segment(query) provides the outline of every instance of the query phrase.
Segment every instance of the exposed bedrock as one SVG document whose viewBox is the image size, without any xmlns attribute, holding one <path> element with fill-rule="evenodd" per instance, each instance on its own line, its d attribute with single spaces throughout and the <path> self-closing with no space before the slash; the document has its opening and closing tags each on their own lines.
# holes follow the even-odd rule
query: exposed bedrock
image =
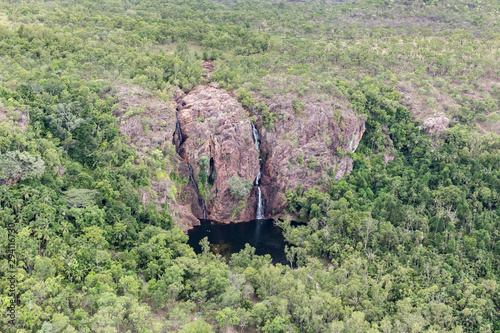
<svg viewBox="0 0 500 333">
<path fill-rule="evenodd" d="M 204 200 L 207 213 L 207 218 L 222 222 L 251 220 L 255 218 L 258 202 L 258 186 L 252 186 L 249 192 L 243 197 L 234 197 L 231 193 L 229 181 L 232 177 L 239 177 L 255 185 L 255 179 L 261 169 L 260 190 L 265 203 L 264 218 L 275 218 L 280 216 L 287 204 L 285 194 L 286 190 L 292 190 L 301 184 L 304 191 L 315 186 L 323 187 L 332 171 L 337 181 L 352 170 L 352 160 L 346 154 L 355 151 L 365 130 L 364 120 L 346 108 L 335 116 L 333 109 L 318 105 L 307 105 L 300 116 L 295 116 L 291 105 L 271 104 L 271 111 L 276 113 L 277 117 L 273 130 L 266 130 L 260 119 L 254 124 L 260 133 L 260 157 L 254 141 L 252 125 L 248 113 L 231 94 L 221 89 L 215 84 L 197 87 L 188 94 L 178 96 L 177 126 L 173 138 L 180 155 L 192 168 L 196 186 L 186 185 L 192 193 L 197 186 L 197 200 L 192 200 L 192 213 L 199 218 L 203 218 L 203 211 L 200 205 L 200 199 Z"/>
<path fill-rule="evenodd" d="M 146 159 L 155 148 L 160 151 L 166 156 L 171 156 L 165 172 L 168 174 L 173 171 L 183 176 L 188 175 L 189 171 L 188 165 L 177 155 L 170 155 L 172 145 L 170 138 L 175 129 L 175 124 L 172 120 L 175 116 L 175 109 L 146 90 L 135 86 L 117 86 L 116 91 L 119 107 L 113 113 L 118 119 L 119 130 L 121 135 L 126 135 L 128 144 L 135 149 L 140 157 Z M 174 190 L 178 185 L 167 177 L 151 178 L 150 186 L 139 189 L 138 193 L 144 205 L 152 202 L 161 210 L 164 206 L 174 219 L 174 223 L 180 226 L 185 230 L 195 225 L 200 225 L 199 221 L 191 211 L 192 198 L 196 198 L 196 192 L 190 188 L 185 190 L 183 197 L 176 197 Z M 60 168 L 59 173 L 65 172 Z"/>
<path fill-rule="evenodd" d="M 274 130 L 270 131 L 262 130 L 263 152 L 264 166 L 262 178 L 263 194 L 266 199 L 266 216 L 279 217 L 287 204 L 285 194 L 287 190 L 295 190 L 300 184 L 305 191 L 317 185 L 320 189 L 328 182 L 329 174 L 333 173 L 336 182 L 352 171 L 353 160 L 346 154 L 356 150 L 365 130 L 365 121 L 350 110 L 344 110 L 335 121 L 334 111 L 319 105 L 306 105 L 301 116 L 295 116 L 291 107 L 287 105 L 277 104 L 271 106 L 271 110 L 279 114 Z"/>
<path fill-rule="evenodd" d="M 179 124 L 173 138 L 180 154 L 193 169 L 193 175 L 198 187 L 198 199 L 204 199 L 207 212 L 207 218 L 222 222 L 250 220 L 255 218 L 256 190 L 252 187 L 244 197 L 232 196 L 228 182 L 233 177 L 253 183 L 259 171 L 259 157 L 252 138 L 252 126 L 246 111 L 242 108 L 238 101 L 225 91 L 213 84 L 208 86 L 200 86 L 194 89 L 187 95 L 179 97 L 177 101 L 178 109 L 177 116 Z M 199 219 L 204 216 L 198 200 L 192 203 L 192 211 Z M 180 141 L 179 128 L 182 133 L 182 143 L 179 148 Z"/>
</svg>

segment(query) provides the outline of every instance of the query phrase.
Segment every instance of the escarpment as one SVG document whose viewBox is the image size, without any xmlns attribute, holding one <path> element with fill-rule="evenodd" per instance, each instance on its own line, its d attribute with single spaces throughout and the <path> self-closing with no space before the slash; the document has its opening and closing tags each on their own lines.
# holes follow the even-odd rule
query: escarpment
<svg viewBox="0 0 500 333">
<path fill-rule="evenodd" d="M 270 103 L 270 111 L 276 113 L 277 119 L 272 130 L 268 130 L 264 125 L 262 132 L 264 163 L 262 182 L 264 194 L 267 201 L 266 210 L 266 216 L 275 218 L 280 216 L 287 204 L 285 194 L 287 190 L 295 190 L 299 185 L 304 191 L 316 186 L 323 187 L 331 176 L 337 181 L 352 171 L 353 160 L 347 154 L 356 151 L 365 129 L 365 120 L 346 108 L 341 111 L 319 104 L 311 104 L 305 105 L 301 113 L 296 115 L 290 103 L 284 102 Z"/>
<path fill-rule="evenodd" d="M 176 195 L 179 184 L 168 177 L 172 172 L 182 176 L 188 174 L 189 170 L 187 165 L 176 153 L 170 138 L 175 129 L 175 122 L 171 121 L 175 118 L 175 108 L 145 90 L 135 86 L 119 86 L 115 88 L 119 107 L 112 112 L 118 119 L 120 134 L 127 137 L 127 143 L 136 150 L 138 156 L 148 161 L 154 159 L 167 161 L 163 175 L 159 175 L 151 179 L 150 186 L 139 189 L 138 194 L 143 204 L 153 202 L 160 210 L 165 208 L 173 218 L 176 225 L 180 225 L 185 229 L 200 223 L 190 209 L 191 198 L 197 195 L 189 188 L 184 191 L 185 195 L 181 197 Z M 147 165 L 151 168 L 155 167 Z"/>
<path fill-rule="evenodd" d="M 355 151 L 365 130 L 364 120 L 347 108 L 335 111 L 323 105 L 308 104 L 299 115 L 294 114 L 293 106 L 282 103 L 270 103 L 272 113 L 276 114 L 276 121 L 272 124 L 264 124 L 260 115 L 256 114 L 258 120 L 253 125 L 249 112 L 245 111 L 236 99 L 215 84 L 199 86 L 187 94 L 178 96 L 177 127 L 172 139 L 180 155 L 193 169 L 193 187 L 197 193 L 197 200 L 192 201 L 192 210 L 197 217 L 202 218 L 204 213 L 202 203 L 206 209 L 206 218 L 222 222 L 251 220 L 257 218 L 278 218 L 287 205 L 285 194 L 287 190 L 293 190 L 300 186 L 305 190 L 325 184 L 332 174 L 336 182 L 352 170 L 352 160 L 347 154 Z M 234 195 L 230 185 L 230 179 L 234 178 L 253 183 L 249 191 L 238 197 Z"/>
<path fill-rule="evenodd" d="M 205 205 L 206 217 L 213 220 L 224 222 L 250 220 L 255 218 L 255 190 L 247 185 L 253 183 L 259 171 L 259 155 L 254 145 L 252 134 L 252 126 L 247 113 L 236 100 L 223 90 L 213 84 L 209 86 L 199 86 L 186 95 L 178 97 L 178 109 L 177 116 L 178 124 L 173 140 L 180 155 L 191 167 L 193 171 L 193 186 L 198 193 L 198 200 L 192 204 L 192 210 L 198 218 L 203 218 L 203 205 Z M 231 179 L 236 183 L 230 188 Z"/>
<path fill-rule="evenodd" d="M 144 204 L 151 201 L 161 209 L 166 208 L 174 218 L 175 223 L 186 228 L 199 224 L 198 220 L 204 218 L 221 222 L 244 221 L 260 218 L 276 218 L 281 216 L 287 205 L 285 194 L 287 190 L 295 190 L 299 185 L 304 191 L 316 186 L 323 187 L 332 176 L 337 181 L 352 170 L 352 160 L 347 154 L 356 150 L 364 132 L 364 120 L 346 107 L 341 111 L 320 104 L 308 103 L 298 115 L 287 101 L 265 101 L 275 115 L 275 120 L 272 124 L 264 123 L 260 113 L 245 110 L 232 94 L 219 88 L 215 82 L 209 85 L 198 86 L 186 94 L 179 91 L 172 106 L 137 87 L 117 87 L 117 93 L 120 107 L 113 113 L 119 118 L 120 132 L 129 138 L 128 142 L 142 158 L 149 159 L 160 154 L 168 161 L 164 175 L 151 178 L 151 186 L 140 190 L 139 194 Z"/>
</svg>

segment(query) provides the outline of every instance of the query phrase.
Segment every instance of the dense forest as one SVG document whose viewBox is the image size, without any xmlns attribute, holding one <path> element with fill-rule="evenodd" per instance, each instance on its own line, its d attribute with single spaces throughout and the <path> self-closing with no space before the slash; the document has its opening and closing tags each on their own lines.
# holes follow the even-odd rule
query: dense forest
<svg viewBox="0 0 500 333">
<path fill-rule="evenodd" d="M 500 332 L 500 4 L 495 0 L 360 0 L 295 2 L 244 0 L 221 2 L 206 0 L 50 0 L 0 1 L 0 331 L 5 332 L 287 332 Z M 318 187 L 305 189 L 300 185 L 285 193 L 288 206 L 277 224 L 284 230 L 288 265 L 273 264 L 270 255 L 258 256 L 250 245 L 227 260 L 211 252 L 207 241 L 202 241 L 203 253 L 195 254 L 172 207 L 189 180 L 180 174 L 171 132 L 164 144 L 140 149 L 119 128 L 130 117 L 142 114 L 144 133 L 175 125 L 175 118 L 154 122 L 139 108 L 129 108 L 117 117 L 122 90 L 145 91 L 174 109 L 176 93 L 207 83 L 206 60 L 214 66 L 209 79 L 231 93 L 272 133 L 283 114 L 269 106 L 277 101 L 290 104 L 299 119 L 305 106 L 315 102 L 337 111 L 352 110 L 367 126 L 356 152 L 337 152 L 354 160 L 352 172 L 338 180 L 333 170 L 324 174 Z M 143 202 L 141 194 L 163 178 L 170 183 L 166 203 Z M 448 118 L 447 128 L 433 132 L 423 125 L 425 119 L 436 116 Z M 314 168 L 315 157 L 302 156 L 288 167 Z"/>
</svg>

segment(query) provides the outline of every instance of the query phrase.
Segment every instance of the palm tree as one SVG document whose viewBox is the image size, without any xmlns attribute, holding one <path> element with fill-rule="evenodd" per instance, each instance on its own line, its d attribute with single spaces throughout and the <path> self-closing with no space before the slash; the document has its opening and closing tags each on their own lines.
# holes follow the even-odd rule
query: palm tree
<svg viewBox="0 0 500 333">
<path fill-rule="evenodd" d="M 65 234 L 69 232 L 69 222 L 65 220 L 61 222 L 59 229 L 62 232 L 63 238 Z"/>
</svg>

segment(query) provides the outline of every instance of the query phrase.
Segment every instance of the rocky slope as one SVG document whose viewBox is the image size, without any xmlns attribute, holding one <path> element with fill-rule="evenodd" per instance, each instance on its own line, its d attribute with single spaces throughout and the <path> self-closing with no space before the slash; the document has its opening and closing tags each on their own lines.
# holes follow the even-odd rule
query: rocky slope
<svg viewBox="0 0 500 333">
<path fill-rule="evenodd" d="M 29 121 L 29 110 L 27 107 L 24 112 L 18 109 L 9 110 L 7 107 L 0 106 L 0 124 L 15 131 L 19 129 L 25 132 Z M 16 183 L 20 180 L 19 178 L 3 179 L 0 178 L 0 186 L 5 185 L 11 185 Z"/>
<path fill-rule="evenodd" d="M 119 118 L 120 134 L 128 136 L 128 144 L 137 150 L 138 155 L 147 160 L 156 150 L 160 151 L 163 157 L 168 161 L 166 175 L 173 171 L 177 172 L 182 177 L 187 179 L 189 172 L 187 164 L 176 154 L 175 149 L 171 142 L 171 136 L 175 129 L 175 122 L 171 121 L 175 118 L 175 107 L 166 103 L 149 92 L 135 86 L 117 86 L 116 93 L 119 107 L 112 113 Z M 151 201 L 161 210 L 161 205 L 167 203 L 169 212 L 174 218 L 175 223 L 185 229 L 199 224 L 199 220 L 191 211 L 191 203 L 196 197 L 196 192 L 188 186 L 184 186 L 184 195 L 176 197 L 173 189 L 179 190 L 180 185 L 167 177 L 160 177 L 152 179 L 150 187 L 141 189 L 139 194 L 144 205 Z"/>
<path fill-rule="evenodd" d="M 199 218 L 203 217 L 201 199 L 205 202 L 207 218 L 223 222 L 250 220 L 255 217 L 255 190 L 251 189 L 243 198 L 236 198 L 231 194 L 228 182 L 231 177 L 238 177 L 253 182 L 259 170 L 259 155 L 254 145 L 251 124 L 247 113 L 234 98 L 215 84 L 207 86 L 200 86 L 194 89 L 186 96 L 179 96 L 178 100 L 179 110 L 177 114 L 179 125 L 173 137 L 174 142 L 178 148 L 179 153 L 193 169 L 193 177 L 200 192 L 198 204 L 199 208 L 193 206 L 193 211 Z M 179 129 L 182 136 L 182 143 L 179 134 Z"/>
<path fill-rule="evenodd" d="M 199 223 L 198 219 L 205 218 L 222 222 L 255 220 L 258 197 L 258 189 L 254 182 L 261 169 L 260 187 L 265 206 L 264 215 L 267 219 L 280 217 L 287 204 L 285 194 L 287 190 L 293 190 L 300 186 L 305 190 L 318 186 L 322 187 L 333 173 L 336 181 L 352 170 L 352 161 L 347 155 L 356 149 L 364 132 L 364 120 L 347 108 L 347 103 L 340 109 L 317 103 L 307 103 L 299 114 L 295 112 L 289 99 L 285 97 L 280 101 L 264 101 L 276 116 L 273 126 L 266 129 L 258 113 L 254 124 L 260 133 L 260 151 L 256 149 L 252 130 L 251 111 L 245 110 L 231 93 L 219 88 L 216 83 L 195 87 L 187 95 L 179 91 L 176 96 L 175 105 L 166 103 L 148 92 L 137 87 L 122 86 L 115 89 L 120 107 L 113 112 L 119 119 L 120 133 L 130 138 L 128 142 L 146 162 L 160 151 L 167 164 L 166 176 L 173 170 L 184 181 L 176 182 L 165 176 L 151 179 L 151 187 L 142 189 L 139 193 L 145 205 L 151 200 L 160 208 L 165 202 L 176 223 L 186 229 Z M 240 180 L 240 197 L 231 192 L 230 182 L 231 178 Z M 245 181 L 249 186 L 244 190 Z"/>
<path fill-rule="evenodd" d="M 195 185 L 200 188 L 206 187 L 206 194 L 199 194 L 199 198 L 204 200 L 207 218 L 223 222 L 250 220 L 255 218 L 257 202 L 257 189 L 254 185 L 249 193 L 239 201 L 231 195 L 228 180 L 234 175 L 254 182 L 262 163 L 261 189 L 265 202 L 265 218 L 278 217 L 287 205 L 285 195 L 286 190 L 292 190 L 301 185 L 304 190 L 317 186 L 322 186 L 329 173 L 334 173 L 337 181 L 352 170 L 352 161 L 346 153 L 355 151 L 364 133 L 364 121 L 347 108 L 336 114 L 333 109 L 317 104 L 307 104 L 301 115 L 295 116 L 291 104 L 268 102 L 277 119 L 272 130 L 265 130 L 260 119 L 255 124 L 261 135 L 261 162 L 259 162 L 259 153 L 255 147 L 249 115 L 232 95 L 218 88 L 216 84 L 198 87 L 185 96 L 178 96 L 178 109 L 177 116 L 179 125 L 173 138 L 180 155 L 192 166 Z M 202 217 L 201 200 L 192 209 L 197 217 Z M 212 177 L 213 185 L 209 183 L 203 184 L 203 172 Z M 201 161 L 206 157 L 211 163 L 205 167 Z"/>
<path fill-rule="evenodd" d="M 277 218 L 287 205 L 285 195 L 286 190 L 294 190 L 300 185 L 302 189 L 307 190 L 315 186 L 322 187 L 333 172 L 336 182 L 352 170 L 352 159 L 346 154 L 355 151 L 361 139 L 365 129 L 365 121 L 346 108 L 336 114 L 332 108 L 318 103 L 306 104 L 301 114 L 296 116 L 290 101 L 273 102 L 268 101 L 271 110 L 279 116 L 273 130 L 269 131 L 262 128 L 264 164 L 262 182 L 263 193 L 266 199 L 266 216 Z"/>
</svg>

